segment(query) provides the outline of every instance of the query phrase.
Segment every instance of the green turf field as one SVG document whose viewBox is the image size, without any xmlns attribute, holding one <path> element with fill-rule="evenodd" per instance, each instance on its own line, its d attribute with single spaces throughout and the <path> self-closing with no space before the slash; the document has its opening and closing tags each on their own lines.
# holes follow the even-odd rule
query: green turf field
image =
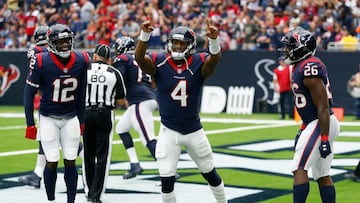
<svg viewBox="0 0 360 203">
<path fill-rule="evenodd" d="M 203 125 L 213 149 L 214 153 L 224 155 L 224 159 L 216 159 L 217 170 L 223 178 L 226 186 L 233 187 L 265 190 L 262 194 L 250 195 L 229 202 L 264 202 L 283 203 L 292 202 L 292 180 L 289 162 L 294 154 L 290 146 L 300 124 L 290 120 L 282 122 L 278 119 L 279 115 L 273 114 L 235 115 L 220 114 L 202 115 Z M 0 190 L 11 186 L 2 178 L 33 171 L 38 145 L 36 141 L 24 139 L 25 120 L 22 107 L 0 106 L 0 164 Z M 347 136 L 346 132 L 360 132 L 360 122 L 354 121 L 354 116 L 346 116 L 341 126 L 342 135 L 336 140 L 341 149 L 339 153 L 335 153 L 333 165 L 335 186 L 337 191 L 337 202 L 355 203 L 360 201 L 360 194 L 358 190 L 360 184 L 344 179 L 343 174 L 348 171 L 352 171 L 360 158 L 360 136 Z M 195 168 L 178 168 L 181 178 L 177 181 L 186 183 L 191 182 L 206 183 Z M 112 163 L 118 163 L 127 161 L 127 156 L 118 136 L 114 134 L 114 141 L 112 153 Z M 147 150 L 140 142 L 135 142 L 140 161 L 153 161 Z M 316 183 L 312 181 L 308 202 L 313 203 L 321 202 Z M 126 170 L 110 170 L 111 175 L 123 174 Z M 156 168 L 151 170 L 145 170 L 144 174 L 157 174 Z M 160 122 L 155 121 L 157 131 Z M 121 115 L 122 111 L 118 111 L 117 116 Z M 81 159 L 76 162 L 81 166 Z M 136 133 L 132 132 L 136 139 Z M 63 165 L 59 161 L 60 168 Z M 18 113 L 13 115 L 9 113 Z"/>
</svg>

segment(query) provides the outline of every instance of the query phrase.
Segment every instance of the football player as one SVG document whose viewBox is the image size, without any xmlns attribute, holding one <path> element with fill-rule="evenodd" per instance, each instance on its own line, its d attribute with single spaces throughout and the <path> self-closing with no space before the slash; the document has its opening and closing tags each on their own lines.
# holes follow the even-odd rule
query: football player
<svg viewBox="0 0 360 203">
<path fill-rule="evenodd" d="M 54 24 L 49 29 L 47 33 L 49 52 L 44 52 L 36 55 L 30 59 L 29 67 L 30 71 L 26 81 L 24 92 L 24 101 L 26 121 L 27 127 L 25 136 L 29 138 L 35 138 L 37 133 L 34 120 L 34 96 L 39 89 L 41 93 L 41 99 L 39 111 L 39 131 L 40 139 L 46 159 L 46 166 L 44 170 L 44 180 L 48 201 L 55 201 L 55 188 L 57 177 L 57 168 L 60 157 L 59 147 L 61 147 L 65 167 L 64 178 L 67 189 L 67 203 L 73 203 L 75 200 L 78 175 L 75 163 L 81 134 L 84 128 L 85 95 L 86 83 L 86 72 L 90 63 L 90 59 L 87 53 L 73 50 L 74 35 L 68 26 L 63 24 Z"/>
<path fill-rule="evenodd" d="M 32 186 L 35 188 L 40 188 L 41 184 L 41 180 L 43 176 L 44 169 L 46 164 L 46 160 L 44 154 L 41 144 L 40 140 L 39 143 L 39 149 L 36 164 L 34 170 L 34 172 L 27 175 L 21 176 L 18 181 L 26 185 Z M 48 42 L 46 37 L 49 27 L 47 26 L 40 26 L 36 28 L 36 29 L 33 36 L 34 42 L 34 47 L 28 50 L 27 55 L 27 56 L 29 60 L 37 54 L 45 52 L 48 52 Z M 40 101 L 41 97 L 40 96 L 40 92 L 38 91 L 34 99 L 34 109 L 37 110 L 39 109 Z M 82 149 L 82 143 L 80 143 L 79 146 L 78 155 L 81 155 Z M 35 137 L 39 140 L 40 138 L 39 136 Z"/>
<path fill-rule="evenodd" d="M 221 49 L 218 35 L 219 31 L 216 27 L 211 26 L 209 20 L 207 22 L 207 34 L 209 42 L 209 50 L 210 54 L 204 52 L 200 53 L 195 53 L 196 43 L 195 33 L 192 29 L 182 26 L 175 27 L 169 34 L 167 48 L 167 53 L 158 53 L 154 52 L 146 55 L 147 42 L 149 41 L 153 27 L 150 20 L 143 22 L 141 26 L 142 28 L 138 43 L 135 52 L 135 58 L 141 69 L 146 73 L 151 75 L 155 80 L 159 105 L 159 110 L 161 118 L 161 122 L 156 149 L 156 157 L 158 164 L 161 181 L 161 194 L 163 202 L 176 202 L 176 198 L 174 188 L 177 165 L 181 152 L 181 146 L 184 146 L 187 152 L 198 167 L 202 175 L 209 184 L 211 190 L 217 202 L 222 203 L 227 202 L 224 191 L 224 183 L 214 166 L 211 147 L 200 122 L 199 111 L 201 92 L 204 82 L 216 69 L 221 56 Z"/>
<path fill-rule="evenodd" d="M 292 90 L 294 94 L 294 104 L 302 119 L 303 123 L 295 139 L 295 153 L 293 158 L 292 171 L 294 175 L 293 190 L 293 202 L 300 203 L 305 203 L 309 192 L 309 186 L 308 169 L 312 169 L 313 179 L 317 181 L 319 188 L 322 202 L 335 202 L 336 198 L 336 191 L 330 173 L 330 169 L 333 158 L 333 143 L 335 139 L 339 134 L 340 129 L 338 120 L 336 118 L 332 109 L 333 103 L 333 99 L 326 66 L 320 59 L 314 56 L 316 51 L 316 40 L 310 32 L 300 27 L 298 27 L 289 31 L 281 40 L 285 47 L 280 49 L 283 53 L 283 58 L 287 64 L 293 65 L 292 82 Z"/>
<path fill-rule="evenodd" d="M 135 48 L 135 41 L 129 37 L 120 37 L 115 42 L 114 47 L 117 55 L 114 59 L 113 66 L 121 72 L 124 78 L 127 91 L 126 100 L 128 104 L 127 108 L 116 126 L 116 132 L 121 138 L 130 160 L 130 168 L 128 172 L 122 176 L 125 179 L 129 179 L 141 174 L 143 170 L 139 162 L 133 142 L 132 138 L 129 132 L 131 128 L 134 128 L 138 133 L 143 145 L 147 147 L 152 157 L 155 159 L 155 152 L 156 142 L 154 128 L 153 112 L 157 108 L 157 104 L 155 92 L 152 86 L 152 79 L 150 75 L 143 73 L 137 64 L 132 53 Z"/>
</svg>

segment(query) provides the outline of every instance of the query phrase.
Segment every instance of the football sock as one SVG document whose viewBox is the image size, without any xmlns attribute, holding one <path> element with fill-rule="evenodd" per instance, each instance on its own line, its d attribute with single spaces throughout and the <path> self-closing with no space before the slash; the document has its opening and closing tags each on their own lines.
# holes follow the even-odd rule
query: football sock
<svg viewBox="0 0 360 203">
<path fill-rule="evenodd" d="M 176 199 L 175 192 L 173 191 L 169 193 L 163 193 L 162 191 L 161 196 L 164 203 L 176 203 Z"/>
<path fill-rule="evenodd" d="M 44 174 L 44 182 L 48 199 L 49 200 L 54 200 L 55 198 L 55 189 L 57 177 L 57 168 L 51 169 L 46 166 L 45 165 Z"/>
<path fill-rule="evenodd" d="M 133 147 L 134 147 L 133 141 L 131 135 L 127 132 L 125 133 L 119 134 L 120 137 L 122 141 L 124 146 L 125 146 L 125 150 L 126 149 Z"/>
<path fill-rule="evenodd" d="M 154 139 L 152 140 L 147 143 L 147 147 L 149 150 L 153 158 L 156 160 L 155 156 L 155 152 L 157 140 Z"/>
<path fill-rule="evenodd" d="M 210 186 L 210 188 L 214 196 L 217 201 L 217 203 L 227 203 L 227 202 L 224 191 L 224 184 L 222 181 L 221 184 L 217 186 L 213 187 L 215 186 Z"/>
<path fill-rule="evenodd" d="M 139 163 L 139 162 L 133 142 L 131 135 L 127 132 L 125 133 L 119 134 L 120 137 L 127 152 L 129 159 L 131 163 Z"/>
<path fill-rule="evenodd" d="M 64 178 L 67 188 L 67 203 L 73 203 L 75 202 L 75 198 L 77 187 L 78 173 L 76 167 L 76 166 L 67 167 L 65 166 Z"/>
<path fill-rule="evenodd" d="M 126 149 L 126 150 L 129 157 L 130 163 L 139 163 L 138 157 L 137 156 L 136 151 L 134 147 L 133 147 Z"/>
<path fill-rule="evenodd" d="M 162 189 L 162 193 L 169 193 L 173 192 L 174 188 L 175 180 L 176 182 L 175 176 L 170 176 L 172 177 L 161 177 Z"/>
<path fill-rule="evenodd" d="M 332 184 L 331 186 L 326 186 L 320 187 L 320 195 L 323 203 L 335 203 L 336 201 L 336 193 L 335 188 Z"/>
<path fill-rule="evenodd" d="M 36 164 L 34 171 L 34 172 L 38 177 L 42 178 L 43 176 L 44 170 L 46 165 L 46 161 L 45 156 L 44 154 L 38 154 Z"/>
<path fill-rule="evenodd" d="M 296 203 L 305 203 L 309 192 L 309 184 L 308 182 L 303 184 L 298 185 L 294 185 L 293 188 L 293 202 Z"/>
<path fill-rule="evenodd" d="M 201 173 L 204 178 L 206 179 L 210 186 L 214 186 L 214 187 L 218 186 L 222 183 L 222 179 L 221 178 L 216 171 L 215 167 L 213 170 L 208 173 Z"/>
</svg>

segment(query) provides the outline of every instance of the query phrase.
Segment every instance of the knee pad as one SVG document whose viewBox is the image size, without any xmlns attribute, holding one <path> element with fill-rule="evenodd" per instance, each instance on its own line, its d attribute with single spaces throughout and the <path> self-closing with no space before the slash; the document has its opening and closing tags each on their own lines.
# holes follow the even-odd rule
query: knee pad
<svg viewBox="0 0 360 203">
<path fill-rule="evenodd" d="M 52 162 L 58 162 L 60 158 L 59 150 L 57 149 L 53 149 L 48 151 L 47 152 L 45 155 L 47 161 Z"/>
<path fill-rule="evenodd" d="M 119 134 L 120 137 L 122 141 L 125 148 L 126 149 L 133 147 L 134 147 L 133 141 L 131 135 L 127 132 L 125 133 Z"/>
</svg>

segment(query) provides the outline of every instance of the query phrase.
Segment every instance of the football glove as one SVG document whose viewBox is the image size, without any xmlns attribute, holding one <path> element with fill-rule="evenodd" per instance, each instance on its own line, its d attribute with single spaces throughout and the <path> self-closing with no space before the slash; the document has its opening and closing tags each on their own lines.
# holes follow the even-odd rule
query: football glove
<svg viewBox="0 0 360 203">
<path fill-rule="evenodd" d="M 35 140 L 37 135 L 37 130 L 36 126 L 27 126 L 26 131 L 25 138 L 33 140 Z"/>
<path fill-rule="evenodd" d="M 330 144 L 328 139 L 328 135 L 321 135 L 321 142 L 319 148 L 320 154 L 322 158 L 326 158 L 332 151 L 331 150 Z"/>
</svg>

